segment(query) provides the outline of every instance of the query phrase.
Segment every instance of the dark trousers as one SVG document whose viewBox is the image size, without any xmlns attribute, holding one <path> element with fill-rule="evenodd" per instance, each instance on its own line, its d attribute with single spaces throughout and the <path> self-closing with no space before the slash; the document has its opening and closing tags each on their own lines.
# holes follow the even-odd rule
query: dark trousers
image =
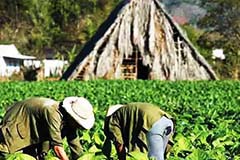
<svg viewBox="0 0 240 160">
<path fill-rule="evenodd" d="M 0 129 L 0 143 L 5 143 L 5 141 L 2 131 L 1 127 Z"/>
<path fill-rule="evenodd" d="M 2 131 L 1 127 L 0 130 L 0 145 L 3 144 L 5 144 L 5 141 Z M 6 159 L 6 155 L 9 154 L 5 152 L 0 150 L 0 160 L 5 160 Z"/>
</svg>

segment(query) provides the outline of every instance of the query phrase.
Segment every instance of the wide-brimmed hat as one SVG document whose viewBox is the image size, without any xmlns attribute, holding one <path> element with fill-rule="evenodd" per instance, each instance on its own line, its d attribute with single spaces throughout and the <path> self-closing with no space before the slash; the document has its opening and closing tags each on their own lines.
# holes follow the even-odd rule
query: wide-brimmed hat
<svg viewBox="0 0 240 160">
<path fill-rule="evenodd" d="M 120 108 L 124 106 L 125 105 L 119 104 L 115 105 L 113 105 L 108 108 L 107 115 L 106 114 L 107 117 L 110 116 Z"/>
<path fill-rule="evenodd" d="M 68 97 L 64 99 L 63 102 L 62 106 L 71 117 L 79 124 L 86 129 L 89 129 L 93 127 L 95 119 L 94 116 L 93 108 L 89 101 L 86 99 L 82 97 Z"/>
</svg>

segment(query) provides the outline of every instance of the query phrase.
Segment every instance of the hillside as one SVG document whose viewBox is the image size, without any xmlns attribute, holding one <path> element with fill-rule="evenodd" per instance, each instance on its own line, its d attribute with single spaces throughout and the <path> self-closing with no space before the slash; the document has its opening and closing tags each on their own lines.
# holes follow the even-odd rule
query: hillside
<svg viewBox="0 0 240 160">
<path fill-rule="evenodd" d="M 196 24 L 200 18 L 204 17 L 205 14 L 206 16 L 206 11 L 205 9 L 200 7 L 200 1 L 198 0 L 163 0 L 165 7 L 170 14 L 176 21 L 176 22 L 180 24 L 189 23 L 193 25 L 197 25 Z"/>
</svg>

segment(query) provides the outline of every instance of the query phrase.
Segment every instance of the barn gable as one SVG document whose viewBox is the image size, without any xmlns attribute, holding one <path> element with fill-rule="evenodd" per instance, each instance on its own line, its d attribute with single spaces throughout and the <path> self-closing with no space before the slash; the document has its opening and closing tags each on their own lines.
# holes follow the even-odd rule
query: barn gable
<svg viewBox="0 0 240 160">
<path fill-rule="evenodd" d="M 74 62 L 69 67 L 63 75 L 61 79 L 69 80 L 73 80 L 110 79 L 147 79 L 170 80 L 202 80 L 217 79 L 216 75 L 207 62 L 198 52 L 191 43 L 178 26 L 167 13 L 161 4 L 158 0 L 126 0 L 121 2 L 102 25 L 90 41 L 85 45 L 83 49 L 76 57 Z"/>
</svg>

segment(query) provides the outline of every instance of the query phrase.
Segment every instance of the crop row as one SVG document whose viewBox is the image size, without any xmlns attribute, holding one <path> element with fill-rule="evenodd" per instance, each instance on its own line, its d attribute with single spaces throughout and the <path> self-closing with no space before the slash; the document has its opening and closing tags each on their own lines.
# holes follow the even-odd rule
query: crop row
<svg viewBox="0 0 240 160">
<path fill-rule="evenodd" d="M 176 133 L 174 137 L 175 144 L 168 156 L 169 160 L 184 159 L 195 160 L 199 159 L 204 160 L 210 159 L 225 160 L 240 159 L 240 81 L 179 81 L 175 82 L 163 81 L 123 81 L 117 80 L 111 81 L 97 80 L 84 82 L 74 81 L 68 82 L 64 81 L 54 82 L 14 82 L 0 83 L 0 109 L 1 117 L 5 112 L 6 107 L 15 101 L 21 100 L 28 97 L 39 96 L 49 97 L 60 101 L 67 96 L 83 96 L 89 99 L 93 105 L 96 115 L 96 123 L 94 127 L 91 131 L 87 131 L 81 132 L 81 138 L 84 144 L 85 157 L 97 157 L 97 152 L 103 160 L 101 153 L 101 149 L 104 138 L 102 127 L 106 109 L 109 105 L 121 103 L 126 103 L 136 101 L 148 102 L 158 104 L 161 108 L 174 116 L 176 120 Z"/>
</svg>

